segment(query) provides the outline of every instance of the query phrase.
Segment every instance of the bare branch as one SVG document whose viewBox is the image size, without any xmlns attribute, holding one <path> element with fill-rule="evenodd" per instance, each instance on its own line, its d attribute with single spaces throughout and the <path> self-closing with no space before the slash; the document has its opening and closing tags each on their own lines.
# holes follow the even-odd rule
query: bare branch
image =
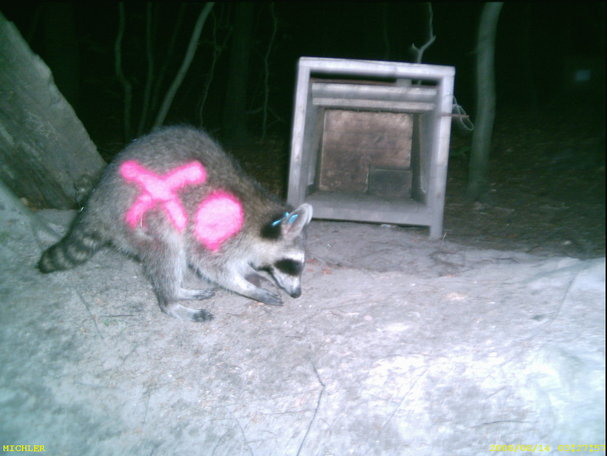
<svg viewBox="0 0 607 456">
<path fill-rule="evenodd" d="M 418 49 L 414 44 L 411 45 L 411 49 L 415 54 L 414 63 L 421 63 L 423 54 L 428 47 L 433 44 L 436 38 L 433 31 L 433 10 L 432 5 L 429 1 L 426 4 L 428 11 L 428 37 L 426 42 Z"/>
<path fill-rule="evenodd" d="M 229 28 L 222 42 L 218 43 L 217 31 L 220 28 L 218 22 L 220 22 L 221 18 L 217 19 L 214 13 L 213 22 L 213 36 L 211 44 L 213 51 L 212 57 L 202 91 L 201 99 L 199 103 L 198 114 L 199 124 L 204 126 L 204 118 L 203 114 L 209 92 L 210 87 L 213 81 L 215 74 L 215 69 L 221 55 L 225 49 L 232 33 L 232 28 Z"/>
<path fill-rule="evenodd" d="M 152 85 L 154 78 L 154 62 L 152 48 L 153 48 L 152 37 L 152 8 L 154 4 L 150 2 L 146 6 L 146 32 L 145 36 L 146 50 L 146 64 L 147 68 L 146 77 L 146 81 L 143 98 L 143 105 L 137 132 L 138 135 L 142 134 L 148 115 L 151 96 Z"/>
<path fill-rule="evenodd" d="M 272 20 L 272 33 L 270 39 L 264 58 L 264 95 L 263 110 L 262 133 L 262 139 L 265 139 L 267 131 L 268 105 L 269 94 L 270 90 L 269 77 L 270 76 L 269 59 L 271 53 L 275 38 L 278 26 L 277 16 L 275 10 L 274 3 L 270 3 L 270 9 Z"/>
<path fill-rule="evenodd" d="M 154 127 L 160 126 L 164 121 L 177 91 L 183 81 L 195 54 L 201 32 L 208 16 L 215 2 L 208 2 L 200 13 L 191 36 L 189 44 L 181 66 L 166 95 L 154 123 Z"/>
<path fill-rule="evenodd" d="M 170 65 L 173 56 L 176 54 L 175 49 L 177 38 L 181 29 L 184 15 L 187 4 L 182 2 L 181 1 L 177 15 L 177 16 L 169 42 L 166 48 L 165 54 L 157 76 L 155 80 L 150 110 L 155 112 L 159 104 L 160 93 L 164 82 L 167 70 Z"/>
</svg>

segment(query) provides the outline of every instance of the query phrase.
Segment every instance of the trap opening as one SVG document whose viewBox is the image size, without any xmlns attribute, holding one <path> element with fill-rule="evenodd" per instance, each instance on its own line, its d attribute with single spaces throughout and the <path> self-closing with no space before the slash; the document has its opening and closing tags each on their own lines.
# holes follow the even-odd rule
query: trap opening
<svg viewBox="0 0 607 456">
<path fill-rule="evenodd" d="M 292 135 L 288 200 L 294 207 L 306 201 L 314 205 L 314 218 L 363 221 L 429 226 L 431 237 L 441 237 L 451 117 L 454 69 L 450 67 L 377 61 L 369 61 L 304 57 L 299 60 L 295 112 Z"/>
</svg>

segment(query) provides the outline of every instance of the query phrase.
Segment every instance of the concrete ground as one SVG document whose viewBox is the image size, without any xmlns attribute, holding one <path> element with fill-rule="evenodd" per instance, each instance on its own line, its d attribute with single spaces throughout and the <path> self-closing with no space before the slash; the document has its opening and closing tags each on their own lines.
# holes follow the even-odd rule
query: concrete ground
<svg viewBox="0 0 607 456">
<path fill-rule="evenodd" d="M 48 455 L 254 455 L 258 456 L 429 455 L 489 455 L 508 448 L 521 454 L 560 454 L 572 445 L 591 445 L 594 454 L 605 454 L 605 259 L 584 260 L 532 256 L 510 251 L 479 250 L 442 241 L 427 241 L 424 231 L 364 224 L 314 221 L 309 230 L 309 256 L 301 299 L 286 299 L 284 307 L 269 307 L 223 291 L 200 305 L 216 315 L 209 323 L 185 323 L 163 315 L 137 263 L 107 249 L 76 270 L 44 276 L 34 269 L 42 247 L 28 224 L 7 209 L 0 211 L 0 445 L 43 445 Z M 46 211 L 43 216 L 59 224 L 67 221 L 68 213 Z"/>
</svg>

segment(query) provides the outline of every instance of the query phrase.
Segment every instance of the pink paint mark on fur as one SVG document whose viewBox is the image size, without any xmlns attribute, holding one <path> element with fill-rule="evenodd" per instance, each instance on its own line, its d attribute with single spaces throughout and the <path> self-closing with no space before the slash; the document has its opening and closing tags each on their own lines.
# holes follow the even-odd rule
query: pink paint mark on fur
<svg viewBox="0 0 607 456">
<path fill-rule="evenodd" d="M 217 251 L 224 242 L 238 233 L 241 229 L 244 223 L 244 211 L 241 203 L 238 198 L 231 194 L 221 190 L 214 192 L 200 204 L 195 214 L 194 227 L 194 233 L 199 242 L 212 251 Z"/>
<path fill-rule="evenodd" d="M 119 171 L 122 177 L 127 181 L 136 183 L 141 190 L 140 194 L 124 216 L 128 225 L 135 229 L 140 224 L 146 212 L 158 205 L 162 208 L 175 228 L 181 232 L 187 226 L 187 214 L 176 192 L 188 185 L 200 184 L 206 182 L 206 170 L 199 162 L 194 161 L 175 168 L 162 176 L 147 169 L 135 161 L 131 160 L 121 164 Z"/>
</svg>

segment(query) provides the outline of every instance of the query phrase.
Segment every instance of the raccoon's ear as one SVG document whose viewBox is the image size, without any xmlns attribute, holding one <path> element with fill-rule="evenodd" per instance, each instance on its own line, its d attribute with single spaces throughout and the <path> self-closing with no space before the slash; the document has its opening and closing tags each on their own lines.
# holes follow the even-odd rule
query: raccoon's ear
<svg viewBox="0 0 607 456">
<path fill-rule="evenodd" d="M 310 204 L 304 203 L 284 217 L 280 224 L 282 233 L 283 236 L 288 239 L 292 239 L 300 235 L 307 224 L 311 221 L 313 213 L 313 209 Z"/>
<path fill-rule="evenodd" d="M 260 233 L 262 238 L 270 240 L 276 240 L 283 237 L 292 239 L 300 235 L 302 230 L 310 221 L 312 217 L 312 206 L 308 204 L 303 204 L 292 212 L 286 212 L 275 214 L 269 220 L 261 229 Z"/>
</svg>

